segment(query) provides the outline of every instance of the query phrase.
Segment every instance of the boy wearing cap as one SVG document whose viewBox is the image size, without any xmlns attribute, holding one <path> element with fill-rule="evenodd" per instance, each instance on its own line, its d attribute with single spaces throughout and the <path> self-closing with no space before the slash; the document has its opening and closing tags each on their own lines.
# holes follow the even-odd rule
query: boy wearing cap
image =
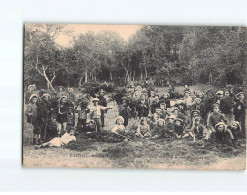
<svg viewBox="0 0 247 195">
<path fill-rule="evenodd" d="M 51 121 L 51 117 L 53 110 L 50 98 L 50 95 L 48 93 L 44 93 L 41 98 L 40 107 L 40 115 L 43 125 L 42 124 L 41 139 L 44 141 L 48 139 L 51 135 L 51 131 L 50 127 Z"/>
<path fill-rule="evenodd" d="M 41 129 L 40 113 L 40 109 L 37 104 L 38 96 L 36 94 L 32 94 L 29 99 L 29 102 L 31 103 L 28 104 L 26 109 L 25 114 L 27 117 L 27 122 L 32 124 L 34 128 L 33 133 L 34 133 L 33 140 L 33 144 L 39 144 L 41 141 L 40 137 Z"/>
<path fill-rule="evenodd" d="M 234 122 L 233 107 L 233 100 L 230 96 L 230 92 L 229 90 L 225 90 L 224 92 L 224 96 L 220 101 L 220 109 L 223 114 L 224 114 L 227 119 L 229 123 L 230 125 L 233 120 Z"/>
<path fill-rule="evenodd" d="M 74 106 L 76 101 L 76 97 L 74 93 L 73 92 L 73 88 L 69 87 L 71 88 L 68 88 L 67 100 Z"/>
<path fill-rule="evenodd" d="M 81 94 L 80 93 L 79 98 L 76 104 L 77 104 L 76 110 L 78 114 L 78 121 L 76 125 L 77 125 L 77 132 L 82 133 L 80 132 L 85 131 L 86 124 L 87 118 L 87 114 L 89 113 L 89 109 L 88 108 L 89 102 L 87 98 Z"/>
<path fill-rule="evenodd" d="M 95 124 L 96 124 L 97 130 L 98 133 L 102 133 L 103 129 L 102 131 L 101 116 L 101 110 L 107 110 L 112 108 L 108 107 L 105 107 L 98 105 L 99 99 L 97 98 L 93 98 L 92 100 L 93 104 L 90 108 L 90 112 L 89 115 L 90 119 L 94 120 Z"/>
<path fill-rule="evenodd" d="M 234 113 L 236 121 L 238 121 L 239 122 L 242 129 L 242 133 L 245 137 L 246 131 L 245 133 L 246 127 L 245 128 L 246 112 L 246 102 L 244 100 L 244 94 L 245 93 L 241 92 L 237 94 L 236 104 L 234 106 Z"/>
<path fill-rule="evenodd" d="M 131 114 L 131 110 L 129 106 L 128 107 L 128 103 L 126 97 L 123 97 L 122 100 L 122 104 L 120 106 L 119 111 L 119 115 L 123 117 L 124 121 L 123 125 L 126 127 L 128 124 L 128 119 L 130 118 Z"/>
<path fill-rule="evenodd" d="M 209 117 L 207 126 L 211 129 L 215 129 L 214 128 L 217 123 L 224 121 L 223 122 L 227 124 L 228 122 L 225 116 L 221 113 L 219 113 L 219 106 L 218 104 L 214 104 L 213 107 L 213 112 Z"/>
<path fill-rule="evenodd" d="M 33 86 L 35 85 L 29 85 L 28 88 L 28 90 L 25 94 L 25 104 L 27 105 L 29 102 L 29 100 L 32 94 L 34 94 L 35 87 Z"/>
<path fill-rule="evenodd" d="M 184 138 L 190 135 L 186 133 L 183 125 L 183 120 L 179 118 L 176 118 L 174 121 L 175 125 L 174 126 L 174 130 L 175 138 L 179 139 Z"/>
<path fill-rule="evenodd" d="M 150 92 L 150 97 L 148 99 L 148 103 L 150 107 L 151 114 L 154 114 L 155 112 L 156 107 L 155 106 L 155 92 L 153 91 Z"/>
<path fill-rule="evenodd" d="M 198 117 L 193 118 L 192 123 L 191 132 L 195 135 L 197 139 L 202 139 L 206 137 L 207 133 L 207 129 L 201 122 L 201 118 L 197 116 Z"/>
</svg>

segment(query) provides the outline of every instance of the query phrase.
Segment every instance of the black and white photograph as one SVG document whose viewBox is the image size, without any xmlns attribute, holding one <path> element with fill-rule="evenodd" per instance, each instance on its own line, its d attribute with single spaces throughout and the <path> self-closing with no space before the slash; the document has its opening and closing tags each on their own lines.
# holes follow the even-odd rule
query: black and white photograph
<svg viewBox="0 0 247 195">
<path fill-rule="evenodd" d="M 29 167 L 107 168 L 153 169 L 186 169 L 209 170 L 246 170 L 246 112 L 247 82 L 247 28 L 243 26 L 207 26 L 157 25 L 115 25 L 39 23 L 26 23 L 24 27 L 23 48 L 23 86 L 22 141 L 22 166 Z"/>
</svg>

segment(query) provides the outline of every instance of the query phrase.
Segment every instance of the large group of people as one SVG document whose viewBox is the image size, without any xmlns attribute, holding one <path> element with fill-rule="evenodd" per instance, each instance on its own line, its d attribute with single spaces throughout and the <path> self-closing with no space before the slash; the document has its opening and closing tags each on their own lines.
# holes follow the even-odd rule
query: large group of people
<svg viewBox="0 0 247 195">
<path fill-rule="evenodd" d="M 119 141 L 126 141 L 135 139 L 164 139 L 169 140 L 190 138 L 195 141 L 196 140 L 223 142 L 237 148 L 241 145 L 239 141 L 246 136 L 245 124 L 246 112 L 246 105 L 243 91 L 235 94 L 229 89 L 219 90 L 209 102 L 204 91 L 192 89 L 186 84 L 181 92 L 181 97 L 171 99 L 174 88 L 168 90 L 161 95 L 154 87 L 150 88 L 144 85 L 143 86 L 132 83 L 125 88 L 125 92 L 118 104 L 118 115 L 114 122 L 115 124 L 113 129 L 104 129 L 105 123 L 105 115 L 111 107 L 107 106 L 106 94 L 104 90 L 100 89 L 94 97 L 81 93 L 77 97 L 73 92 L 73 88 L 69 88 L 65 91 L 63 87 L 58 87 L 58 92 L 54 91 L 51 95 L 43 90 L 36 94 L 35 85 L 30 85 L 25 95 L 25 101 L 26 107 L 25 114 L 27 118 L 27 122 L 32 124 L 34 128 L 33 133 L 33 144 L 39 147 L 65 145 L 72 141 L 76 140 L 75 135 L 82 133 L 100 136 L 106 131 L 110 132 L 118 137 Z M 133 129 L 133 126 L 129 125 L 130 119 L 138 122 L 138 127 Z"/>
</svg>

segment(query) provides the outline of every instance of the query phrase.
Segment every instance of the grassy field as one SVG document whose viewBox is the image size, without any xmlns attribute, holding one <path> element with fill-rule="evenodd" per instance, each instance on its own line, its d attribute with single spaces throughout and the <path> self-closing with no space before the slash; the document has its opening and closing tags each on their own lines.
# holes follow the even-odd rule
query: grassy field
<svg viewBox="0 0 247 195">
<path fill-rule="evenodd" d="M 205 143 L 201 141 L 193 142 L 191 138 L 180 140 L 166 141 L 162 139 L 152 140 L 143 140 L 113 143 L 101 141 L 93 141 L 81 136 L 77 137 L 77 141 L 62 148 L 48 148 L 36 150 L 29 143 L 32 131 L 32 126 L 26 123 L 24 125 L 24 136 L 23 140 L 25 144 L 23 150 L 23 165 L 27 167 L 66 167 L 103 168 L 142 168 L 165 169 L 245 169 L 246 159 L 246 151 L 244 145 L 237 149 L 224 145 L 212 143 Z M 106 122 L 105 131 L 108 131 L 112 129 L 114 125 L 114 120 L 118 115 L 117 107 L 115 103 L 111 101 L 110 105 L 114 108 L 108 111 L 105 118 Z M 129 123 L 129 128 L 133 128 L 137 126 L 138 122 L 132 119 Z M 159 89 L 159 93 L 161 93 L 166 89 Z M 245 145 L 245 141 L 243 139 L 241 144 Z M 192 88 L 199 88 L 196 85 Z M 199 86 L 200 88 L 206 86 Z"/>
</svg>

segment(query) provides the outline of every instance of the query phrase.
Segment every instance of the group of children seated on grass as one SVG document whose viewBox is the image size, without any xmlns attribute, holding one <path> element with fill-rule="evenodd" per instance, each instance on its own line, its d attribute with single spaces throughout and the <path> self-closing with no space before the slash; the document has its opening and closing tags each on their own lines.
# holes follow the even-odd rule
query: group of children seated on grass
<svg viewBox="0 0 247 195">
<path fill-rule="evenodd" d="M 74 134 L 83 133 L 91 136 L 95 135 L 99 136 L 106 131 L 116 135 L 120 141 L 124 141 L 140 139 L 162 139 L 169 140 L 189 138 L 193 139 L 194 141 L 198 140 L 224 142 L 236 148 L 240 146 L 238 140 L 245 137 L 245 114 L 246 105 L 243 92 L 239 92 L 234 96 L 230 90 L 218 91 L 212 101 L 206 101 L 205 94 L 201 91 L 196 91 L 185 86 L 183 98 L 174 99 L 170 99 L 171 94 L 167 92 L 163 93 L 161 97 L 153 90 L 148 91 L 145 87 L 131 85 L 126 88 L 126 92 L 118 106 L 119 115 L 115 120 L 115 125 L 112 130 L 107 129 L 103 130 L 104 126 L 104 116 L 111 107 L 108 107 L 104 92 L 101 89 L 98 97 L 92 98 L 82 94 L 77 98 L 71 95 L 71 89 L 69 95 L 74 98 L 74 103 L 71 99 L 64 95 L 54 100 L 58 103 L 53 106 L 48 94 L 44 93 L 41 97 L 35 94 L 30 94 L 29 102 L 25 113 L 29 121 L 34 127 L 34 135 L 45 136 L 49 132 L 51 119 L 55 112 L 57 135 L 49 138 L 49 140 L 43 138 L 43 142 L 35 142 L 36 148 L 48 146 L 54 146 L 59 147 L 77 139 Z M 137 127 L 129 124 L 130 119 L 139 123 Z M 44 134 L 44 127 L 46 130 Z"/>
</svg>

